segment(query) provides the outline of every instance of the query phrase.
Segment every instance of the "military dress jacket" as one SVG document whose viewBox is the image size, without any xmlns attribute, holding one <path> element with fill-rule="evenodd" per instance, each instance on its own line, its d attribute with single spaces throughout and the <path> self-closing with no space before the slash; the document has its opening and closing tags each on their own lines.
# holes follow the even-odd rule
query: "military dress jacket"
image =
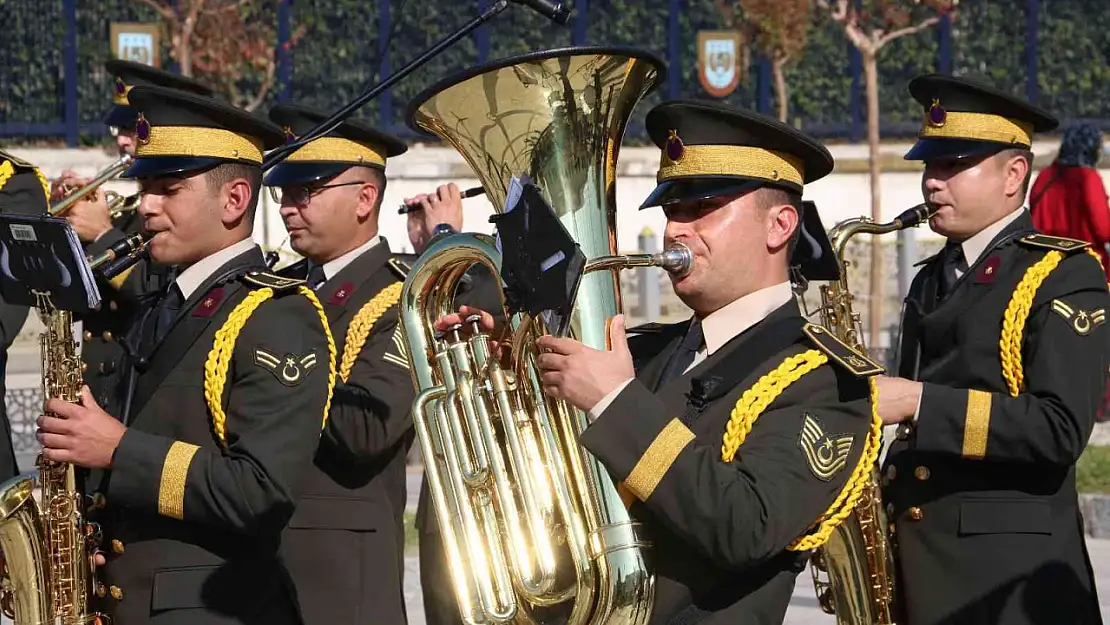
<svg viewBox="0 0 1110 625">
<path fill-rule="evenodd" d="M 329 353 L 324 322 L 313 303 L 298 290 L 298 282 L 265 273 L 261 250 L 255 246 L 218 269 L 186 300 L 164 340 L 145 354 L 135 388 L 132 417 L 93 498 L 90 519 L 100 524 L 107 564 L 99 570 L 100 596 L 94 607 L 107 613 L 114 625 L 267 624 L 301 622 L 291 580 L 280 556 L 280 536 L 293 514 L 317 448 L 329 393 Z M 274 292 L 245 318 L 240 305 L 266 294 L 266 287 Z M 206 380 L 206 364 L 211 359 L 215 373 L 224 365 L 227 375 L 213 374 Z M 210 408 L 207 394 L 218 401 L 219 414 Z M 233 343 L 225 333 L 241 325 Z M 237 309 L 236 324 L 228 318 Z"/>
<path fill-rule="evenodd" d="M 141 260 L 124 273 L 111 280 L 106 280 L 97 275 L 96 283 L 102 299 L 99 309 L 81 316 L 82 328 L 81 355 L 84 371 L 84 380 L 100 406 L 110 414 L 122 416 L 126 408 L 125 398 L 129 390 L 125 383 L 130 363 L 125 360 L 128 356 L 128 346 L 121 342 L 127 335 L 150 299 L 164 289 L 167 279 L 167 268 L 154 265 L 148 260 Z M 120 215 L 113 223 L 113 228 L 94 241 L 85 245 L 85 253 L 94 257 L 128 236 L 143 232 L 142 221 L 137 210 Z"/>
<path fill-rule="evenodd" d="M 384 238 L 352 261 L 316 289 L 334 333 L 339 361 L 346 352 L 357 355 L 346 383 L 338 379 L 328 419 L 298 506 L 283 539 L 283 555 L 292 575 L 306 625 L 403 624 L 406 620 L 403 587 L 404 557 L 404 513 L 406 502 L 405 458 L 414 438 L 410 412 L 415 393 L 399 324 L 398 307 L 402 275 Z M 303 261 L 281 270 L 283 275 L 300 278 L 307 275 L 307 263 Z M 359 325 L 367 332 L 360 349 L 350 331 Z M 364 307 L 375 314 L 355 322 Z"/>
<path fill-rule="evenodd" d="M 905 303 L 899 374 L 925 383 L 915 426 L 901 428 L 885 459 L 883 493 L 895 531 L 898 571 L 907 625 L 1101 623 L 1076 495 L 1075 464 L 1089 440 L 1110 364 L 1110 335 L 1104 321 L 1110 301 L 1103 271 L 1081 242 L 1038 235 L 1026 213 L 1007 226 L 952 288 L 951 295 L 938 303 L 936 295 L 941 259 L 929 259 L 914 280 Z M 1025 321 L 1010 308 L 1014 293 L 1036 265 L 1039 270 L 1058 260 L 1031 297 L 1022 297 L 1029 307 Z M 1003 370 L 1023 375 L 1014 396 Z"/>
<path fill-rule="evenodd" d="M 805 323 L 792 299 L 684 374 L 655 388 L 664 367 L 681 342 L 689 323 L 656 326 L 651 333 L 633 337 L 630 343 L 637 375 L 581 435 L 580 442 L 606 466 L 614 480 L 634 496 L 630 511 L 649 543 L 645 557 L 656 577 L 655 600 L 649 623 L 755 624 L 766 625 L 782 623 L 798 575 L 810 552 L 787 549 L 829 509 L 859 463 L 872 421 L 868 376 L 882 370 L 830 337 L 821 327 Z M 730 414 L 745 392 L 790 357 L 815 351 L 828 359 L 786 387 L 758 417 L 730 463 L 723 460 L 722 447 Z"/>
</svg>

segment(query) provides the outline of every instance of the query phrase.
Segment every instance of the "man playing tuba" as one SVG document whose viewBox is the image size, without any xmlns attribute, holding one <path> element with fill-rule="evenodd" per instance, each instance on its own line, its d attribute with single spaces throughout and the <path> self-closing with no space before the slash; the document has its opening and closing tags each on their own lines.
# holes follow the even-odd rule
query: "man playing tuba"
<svg viewBox="0 0 1110 625">
<path fill-rule="evenodd" d="M 781 623 L 809 550 L 820 545 L 854 502 L 853 485 L 865 480 L 877 453 L 877 428 L 867 380 L 881 369 L 801 316 L 789 279 L 793 267 L 810 279 L 827 279 L 836 262 L 816 211 L 802 211 L 802 185 L 828 175 L 834 162 L 826 149 L 808 136 L 762 115 L 704 102 L 676 101 L 657 106 L 647 114 L 647 129 L 661 152 L 658 185 L 641 207 L 662 206 L 667 218 L 666 244 L 684 243 L 695 255 L 691 272 L 672 279 L 675 292 L 695 313 L 688 322 L 637 328 L 638 336 L 627 340 L 623 318 L 613 319 L 610 351 L 596 351 L 573 339 L 544 337 L 537 344 L 547 352 L 538 357 L 545 392 L 590 413 L 592 421 L 579 441 L 603 463 L 620 486 L 633 516 L 643 524 L 657 586 L 651 623 Z M 461 322 L 469 311 L 439 320 L 441 330 Z"/>
</svg>

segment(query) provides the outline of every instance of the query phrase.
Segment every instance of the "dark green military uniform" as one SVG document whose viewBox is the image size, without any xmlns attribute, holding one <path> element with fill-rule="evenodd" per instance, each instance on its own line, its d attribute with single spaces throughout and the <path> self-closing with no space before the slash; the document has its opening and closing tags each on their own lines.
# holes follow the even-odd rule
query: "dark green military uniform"
<svg viewBox="0 0 1110 625">
<path fill-rule="evenodd" d="M 114 455 L 113 465 L 98 484 L 101 504 L 89 516 L 101 524 L 107 563 L 100 571 L 102 600 L 95 602 L 117 625 L 198 623 L 221 624 L 301 624 L 293 585 L 280 553 L 281 537 L 309 476 L 332 389 L 335 362 L 319 301 L 298 282 L 264 273 L 262 251 L 248 241 L 223 250 L 231 256 L 205 278 L 169 319 L 164 339 L 146 339 L 165 308 L 170 310 L 176 282 L 135 328 L 143 350 L 128 427 Z M 227 161 L 258 167 L 264 150 L 280 146 L 283 136 L 279 128 L 223 103 L 187 93 L 152 87 L 136 87 L 128 97 L 140 112 L 137 161 L 126 174 L 146 178 L 189 174 Z"/>
<path fill-rule="evenodd" d="M 404 558 L 405 458 L 415 436 L 410 415 L 414 392 L 397 312 L 404 267 L 393 260 L 387 240 L 381 239 L 333 275 L 320 276 L 327 281 L 315 287 L 332 328 L 341 362 L 352 362 L 346 381 L 338 379 L 328 421 L 300 502 L 283 538 L 283 559 L 291 572 L 305 625 L 362 625 L 366 623 L 405 623 L 406 617 L 403 588 Z M 296 185 L 319 186 L 352 167 L 384 170 L 385 159 L 405 152 L 404 143 L 358 120 L 349 120 L 321 139 L 308 143 L 270 171 L 265 184 L 286 188 Z M 293 136 L 303 134 L 328 115 L 302 106 L 277 105 L 269 117 Z M 308 259 L 282 269 L 282 275 L 303 279 L 310 278 Z"/>
<path fill-rule="evenodd" d="M 899 588 L 905 604 L 907 625 L 1101 623 L 1075 487 L 1075 465 L 1091 434 L 1110 362 L 1110 332 L 1104 322 L 1110 302 L 1103 271 L 1084 243 L 1037 234 L 1026 210 L 995 236 L 944 296 L 945 253 L 924 261 L 906 299 L 899 376 L 925 382 L 916 424 L 904 424 L 889 450 L 884 473 L 884 495 L 895 530 Z M 1051 128 L 1056 123 L 1048 115 L 998 92 L 946 77 L 924 77 L 911 82 L 911 94 L 931 112 L 918 145 L 906 158 L 931 159 L 986 155 L 1008 147 L 1029 148 L 1031 131 Z M 992 127 L 1020 127 L 1024 132 L 1016 142 L 993 142 Z M 977 113 L 978 126 L 961 125 L 966 112 Z"/>
<path fill-rule="evenodd" d="M 881 369 L 803 318 L 790 295 L 785 303 L 737 334 L 690 369 L 695 350 L 685 340 L 700 321 L 658 326 L 629 342 L 637 375 L 583 433 L 580 440 L 632 497 L 631 515 L 644 526 L 648 565 L 657 577 L 651 623 L 761 624 L 782 623 L 794 586 L 811 549 L 821 545 L 837 522 L 835 512 L 855 505 L 851 496 L 836 504 L 839 495 L 865 476 L 879 449 L 867 378 Z M 821 145 L 793 129 L 756 114 L 707 103 L 690 101 L 663 103 L 647 114 L 648 131 L 662 151 L 658 185 L 643 206 L 685 204 L 768 186 L 786 190 L 801 216 L 790 264 L 806 279 L 834 279 L 839 269 L 815 208 L 800 203 L 802 184 L 825 176 L 832 168 L 832 157 Z M 764 408 L 753 407 L 749 399 L 766 394 L 771 401 Z"/>
<path fill-rule="evenodd" d="M 43 215 L 47 210 L 47 191 L 44 187 L 45 180 L 33 165 L 0 150 L 0 212 Z M 6 387 L 4 381 L 9 349 L 26 321 L 30 308 L 7 303 L 0 297 L 0 399 L 5 397 Z M 20 473 L 13 449 L 10 420 L 6 412 L 6 402 L 0 401 L 0 480 L 6 480 Z"/>
<path fill-rule="evenodd" d="M 156 294 L 164 288 L 167 278 L 167 268 L 144 260 L 122 275 L 111 281 L 97 277 L 97 285 L 102 297 L 101 308 L 81 317 L 83 331 L 81 353 L 85 369 L 85 381 L 100 406 L 111 414 L 122 416 L 123 399 L 128 391 L 123 383 L 128 364 L 123 360 L 127 353 L 126 348 L 118 342 L 128 333 L 144 303 L 144 294 Z M 104 124 L 117 129 L 133 131 L 138 112 L 128 103 L 127 94 L 135 85 L 153 85 L 173 88 L 208 96 L 213 93 L 210 88 L 192 79 L 136 62 L 114 59 L 105 64 L 106 69 L 113 77 L 113 106 L 104 117 Z M 85 243 L 85 252 L 90 255 L 98 255 L 128 236 L 143 232 L 142 218 L 136 209 L 122 213 L 112 221 L 113 228 L 94 241 Z"/>
</svg>

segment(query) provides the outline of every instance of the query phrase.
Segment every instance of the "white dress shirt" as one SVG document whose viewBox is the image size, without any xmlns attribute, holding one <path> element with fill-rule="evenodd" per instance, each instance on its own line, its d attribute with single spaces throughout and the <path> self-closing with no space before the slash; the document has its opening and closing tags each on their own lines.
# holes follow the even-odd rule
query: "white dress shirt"
<svg viewBox="0 0 1110 625">
<path fill-rule="evenodd" d="M 179 274 L 174 282 L 180 290 L 183 297 L 182 301 L 187 301 L 196 290 L 222 266 L 236 257 L 256 247 L 256 243 L 250 236 L 238 242 L 218 251 L 187 267 Z"/>
<path fill-rule="evenodd" d="M 734 338 L 764 319 L 772 312 L 786 303 L 794 296 L 790 282 L 782 282 L 746 295 L 735 300 L 707 316 L 701 321 L 704 337 L 704 344 L 696 353 L 691 363 L 683 373 L 687 373 Z M 596 419 L 610 405 L 633 378 L 629 378 L 619 385 L 588 411 L 590 417 Z"/>
<path fill-rule="evenodd" d="M 377 245 L 381 241 L 380 236 L 375 235 L 365 243 L 358 247 L 330 261 L 327 261 L 323 266 L 325 281 L 332 279 L 335 276 L 343 269 L 357 258 Z M 313 261 L 309 260 L 309 269 L 314 264 Z"/>
</svg>

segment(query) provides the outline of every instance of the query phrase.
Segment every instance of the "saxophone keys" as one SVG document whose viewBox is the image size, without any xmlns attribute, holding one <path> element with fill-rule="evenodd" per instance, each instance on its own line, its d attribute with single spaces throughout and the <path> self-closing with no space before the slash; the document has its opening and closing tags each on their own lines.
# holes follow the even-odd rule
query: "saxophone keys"
<svg viewBox="0 0 1110 625">
<path fill-rule="evenodd" d="M 106 586 L 102 583 L 97 583 L 96 594 L 99 598 L 103 598 L 106 596 L 107 592 Z"/>
</svg>

